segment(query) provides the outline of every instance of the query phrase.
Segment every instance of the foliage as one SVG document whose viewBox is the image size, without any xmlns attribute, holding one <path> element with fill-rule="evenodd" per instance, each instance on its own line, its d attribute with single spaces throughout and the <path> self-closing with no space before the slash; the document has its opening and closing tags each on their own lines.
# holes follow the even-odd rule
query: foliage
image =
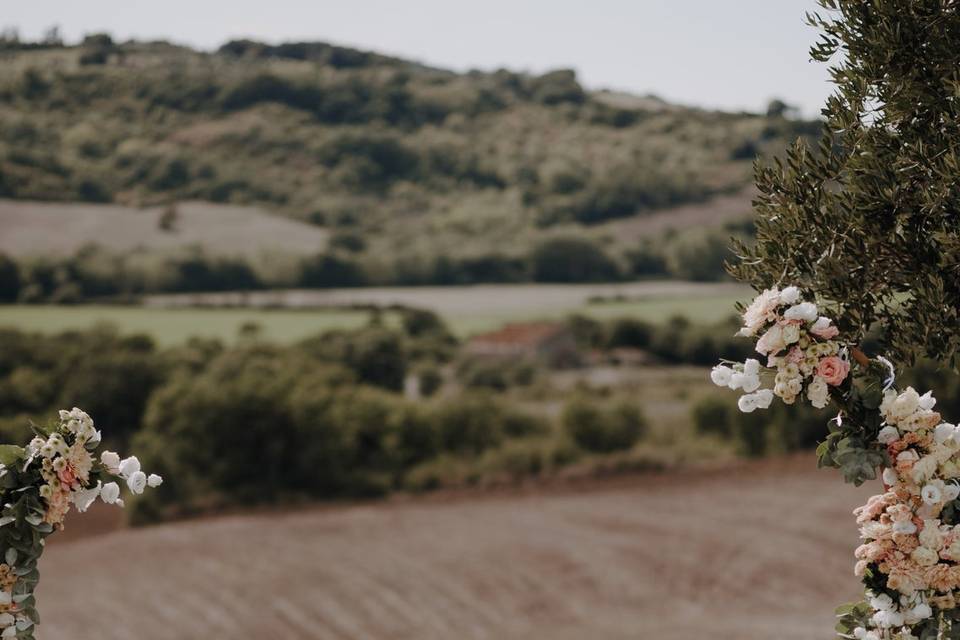
<svg viewBox="0 0 960 640">
<path fill-rule="evenodd" d="M 951 4 L 934 1 L 883 0 L 866 4 L 852 0 L 829 0 L 821 3 L 830 13 L 810 17 L 823 34 L 810 53 L 817 61 L 835 60 L 831 72 L 837 90 L 824 108 L 827 129 L 816 151 L 799 142 L 791 148 L 785 160 L 757 170 L 757 242 L 753 248 L 742 246 L 731 273 L 761 289 L 784 281 L 818 293 L 843 331 L 859 342 L 874 325 L 880 327 L 883 350 L 897 362 L 908 364 L 921 355 L 956 366 L 960 342 L 960 229 L 955 218 L 960 202 L 957 178 L 960 162 L 956 142 L 960 136 L 960 120 L 956 119 L 958 83 L 955 72 L 960 60 L 960 15 Z"/>
<path fill-rule="evenodd" d="M 620 402 L 610 407 L 607 403 L 589 399 L 585 397 L 575 397 L 565 405 L 561 419 L 564 430 L 577 445 L 587 451 L 602 453 L 628 449 L 634 445 L 645 433 L 647 429 L 646 419 L 637 405 L 627 402 Z"/>
</svg>

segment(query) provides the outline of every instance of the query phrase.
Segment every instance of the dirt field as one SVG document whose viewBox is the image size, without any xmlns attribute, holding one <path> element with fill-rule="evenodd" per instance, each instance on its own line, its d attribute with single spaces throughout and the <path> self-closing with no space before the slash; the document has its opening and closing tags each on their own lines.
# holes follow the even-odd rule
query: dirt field
<svg viewBox="0 0 960 640">
<path fill-rule="evenodd" d="M 33 255 L 70 254 L 91 242 L 115 251 L 127 251 L 143 247 L 156 250 L 168 250 L 201 244 L 206 252 L 215 255 L 242 255 L 255 257 L 262 252 L 277 251 L 298 255 L 316 254 L 326 247 L 328 232 L 320 228 L 264 212 L 258 208 L 197 202 L 184 202 L 177 205 L 178 218 L 173 232 L 162 231 L 157 224 L 164 209 L 156 207 L 141 209 L 109 204 L 89 204 L 0 200 L 0 252 L 16 256 Z"/>
<path fill-rule="evenodd" d="M 611 481 L 584 490 L 558 487 L 488 496 L 445 496 L 375 505 L 320 509 L 277 517 L 237 516 L 54 542 L 43 559 L 40 595 L 44 621 L 37 636 L 42 640 L 296 638 L 325 639 L 554 639 L 787 640 L 831 637 L 833 607 L 857 593 L 850 555 L 858 540 L 850 512 L 870 491 L 845 487 L 833 473 L 815 470 L 810 455 L 741 469 Z"/>
</svg>

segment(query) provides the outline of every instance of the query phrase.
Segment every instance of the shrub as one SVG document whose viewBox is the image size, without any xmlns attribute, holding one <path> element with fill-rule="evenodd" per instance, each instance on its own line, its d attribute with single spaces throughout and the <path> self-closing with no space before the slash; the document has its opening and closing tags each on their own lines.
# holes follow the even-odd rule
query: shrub
<svg viewBox="0 0 960 640">
<path fill-rule="evenodd" d="M 531 256 L 531 268 L 533 280 L 540 282 L 599 282 L 617 280 L 621 276 L 617 264 L 601 249 L 592 242 L 574 237 L 549 239 L 536 247 Z"/>
<path fill-rule="evenodd" d="M 0 254 L 0 303 L 4 303 L 15 302 L 19 296 L 21 285 L 20 272 L 16 263 L 5 255 Z"/>
<path fill-rule="evenodd" d="M 360 381 L 372 385 L 396 391 L 402 390 L 409 364 L 402 336 L 395 331 L 379 327 L 369 327 L 356 330 L 334 330 L 301 341 L 298 346 L 305 353 L 324 362 L 341 365 L 353 371 Z"/>
<path fill-rule="evenodd" d="M 692 409 L 693 421 L 697 432 L 702 435 L 713 434 L 726 438 L 733 436 L 733 412 L 737 409 L 724 399 L 714 396 L 709 396 L 696 403 Z"/>
<path fill-rule="evenodd" d="M 606 453 L 630 448 L 645 434 L 647 427 L 646 421 L 638 406 L 623 401 L 612 406 L 582 397 L 578 397 L 569 401 L 564 408 L 561 419 L 564 430 L 578 446 L 587 451 L 598 453 Z"/>
</svg>

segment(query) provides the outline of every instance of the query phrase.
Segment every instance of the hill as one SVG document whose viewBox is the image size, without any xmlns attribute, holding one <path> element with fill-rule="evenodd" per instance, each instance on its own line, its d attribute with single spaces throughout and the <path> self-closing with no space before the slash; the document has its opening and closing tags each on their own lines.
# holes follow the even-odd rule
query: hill
<svg viewBox="0 0 960 640">
<path fill-rule="evenodd" d="M 295 256 L 313 255 L 325 248 L 329 236 L 324 229 L 298 221 L 270 215 L 254 207 L 184 201 L 172 209 L 168 207 L 137 208 L 115 205 L 0 200 L 0 227 L 5 231 L 0 237 L 0 252 L 13 256 L 27 256 L 33 254 L 70 254 L 96 244 L 118 251 L 175 251 L 201 245 L 208 254 L 223 256 L 243 256 L 253 259 L 279 250 Z"/>
<path fill-rule="evenodd" d="M 121 532 L 62 543 L 55 538 L 42 560 L 39 596 L 45 617 L 39 631 L 47 640 L 75 639 L 79 628 L 90 638 L 115 639 L 274 637 L 319 640 L 341 638 L 498 638 L 521 639 L 734 638 L 746 640 L 828 637 L 834 624 L 833 607 L 858 591 L 852 569 L 856 527 L 849 512 L 868 496 L 868 488 L 842 487 L 808 455 L 697 475 L 634 478 L 595 486 L 587 490 L 556 489 L 458 499 L 453 497 L 272 515 L 242 515 Z M 802 509 L 784 496 L 806 495 Z M 98 593 L 98 607 L 90 607 L 88 593 Z"/>
<path fill-rule="evenodd" d="M 399 59 L 322 43 L 265 44 L 248 41 L 229 42 L 215 52 L 202 52 L 161 42 L 116 42 L 100 34 L 77 46 L 5 44 L 0 48 L 0 196 L 15 200 L 49 200 L 112 203 L 138 208 L 191 200 L 257 206 L 320 228 L 330 236 L 329 254 L 351 268 L 328 284 L 450 284 L 473 282 L 603 280 L 651 275 L 716 277 L 724 243 L 710 242 L 700 230 L 683 240 L 669 230 L 719 226 L 713 219 L 729 222 L 747 215 L 751 164 L 757 154 L 777 153 L 789 139 L 816 134 L 820 124 L 785 119 L 780 109 L 764 114 L 714 112 L 668 104 L 655 98 L 584 90 L 571 70 L 559 70 L 537 76 L 505 70 L 459 74 Z M 587 249 L 555 248 L 580 266 L 530 265 L 537 247 L 572 237 Z M 706 254 L 713 261 L 698 273 L 675 273 L 674 264 Z M 40 251 L 43 246 L 26 243 L 18 251 Z M 731 197 L 742 213 L 730 213 Z M 634 223 L 652 216 L 654 224 Z M 677 206 L 676 225 L 668 223 Z"/>
</svg>

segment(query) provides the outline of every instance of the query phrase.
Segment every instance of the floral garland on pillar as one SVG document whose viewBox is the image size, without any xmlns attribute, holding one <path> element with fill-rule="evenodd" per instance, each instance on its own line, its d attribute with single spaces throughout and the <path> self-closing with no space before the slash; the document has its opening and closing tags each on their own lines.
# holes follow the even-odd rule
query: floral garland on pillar
<svg viewBox="0 0 960 640">
<path fill-rule="evenodd" d="M 2 499 L 0 510 L 0 638 L 32 639 L 39 620 L 34 593 L 39 577 L 37 565 L 49 535 L 63 528 L 64 518 L 73 505 L 82 513 L 99 497 L 105 503 L 123 507 L 120 483 L 126 484 L 132 494 L 141 494 L 148 487 L 157 487 L 163 482 L 160 476 L 143 472 L 136 456 L 122 459 L 115 452 L 103 451 L 98 461 L 93 455 L 102 438 L 89 415 L 79 409 L 59 411 L 59 421 L 49 428 L 33 426 L 36 436 L 26 447 L 0 445 L 0 495 Z"/>
<path fill-rule="evenodd" d="M 930 391 L 922 395 L 911 387 L 899 393 L 894 387 L 893 365 L 883 358 L 868 359 L 855 345 L 845 343 L 831 319 L 820 315 L 815 303 L 803 300 L 798 287 L 765 289 L 745 310 L 740 335 L 757 339 L 756 350 L 767 362 L 749 359 L 742 363 L 721 363 L 710 372 L 714 384 L 743 392 L 737 405 L 744 413 L 769 407 L 776 396 L 788 405 L 803 397 L 819 409 L 833 402 L 841 410 L 831 422 L 829 434 L 817 451 L 820 465 L 839 468 L 846 480 L 858 485 L 881 474 L 884 491 L 854 511 L 863 543 L 855 551 L 855 573 L 865 585 L 865 600 L 838 608 L 837 631 L 841 637 L 862 640 L 927 640 L 960 638 L 960 428 L 942 420 Z M 772 388 L 763 384 L 772 377 Z"/>
</svg>

